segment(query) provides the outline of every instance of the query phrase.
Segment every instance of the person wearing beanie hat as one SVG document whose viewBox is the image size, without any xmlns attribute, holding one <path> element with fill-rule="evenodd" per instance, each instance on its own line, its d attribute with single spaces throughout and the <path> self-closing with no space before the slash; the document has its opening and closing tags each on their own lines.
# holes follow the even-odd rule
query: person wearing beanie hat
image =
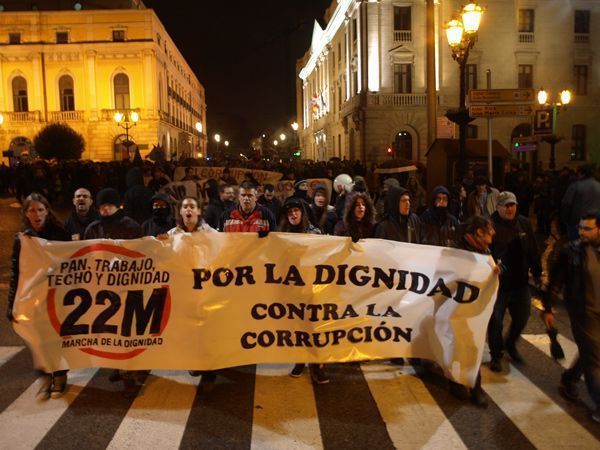
<svg viewBox="0 0 600 450">
<path fill-rule="evenodd" d="M 101 218 L 89 224 L 84 233 L 84 239 L 135 239 L 143 236 L 140 225 L 134 220 L 126 216 L 123 210 L 119 209 L 120 203 L 120 197 L 118 191 L 113 188 L 106 188 L 97 193 L 96 201 Z"/>
<path fill-rule="evenodd" d="M 383 190 L 386 191 L 390 189 L 390 188 L 394 188 L 398 189 L 401 187 L 399 181 L 395 178 L 386 178 L 383 183 Z"/>
<path fill-rule="evenodd" d="M 324 234 L 330 235 L 334 234 L 334 228 L 338 219 L 334 206 L 329 205 L 329 198 L 330 194 L 328 188 L 323 184 L 319 183 L 314 188 L 312 201 L 310 205 L 310 222 Z"/>
<path fill-rule="evenodd" d="M 175 220 L 173 216 L 170 199 L 168 195 L 163 193 L 157 193 L 152 198 L 152 217 L 142 224 L 142 233 L 146 236 L 153 236 L 155 237 L 166 233 L 176 225 Z"/>
<path fill-rule="evenodd" d="M 423 244 L 445 247 L 450 247 L 454 246 L 457 240 L 457 231 L 459 223 L 457 219 L 448 212 L 448 205 L 450 197 L 449 190 L 444 186 L 438 186 L 433 189 L 431 195 L 430 206 L 420 217 Z"/>
<path fill-rule="evenodd" d="M 500 276 L 499 288 L 494 308 L 488 327 L 488 341 L 491 355 L 490 370 L 497 372 L 502 371 L 502 362 L 503 352 L 505 348 L 513 362 L 520 363 L 524 361 L 517 350 L 516 344 L 527 323 L 530 314 L 531 298 L 529 287 L 529 271 L 533 276 L 536 285 L 541 285 L 540 279 L 542 272 L 541 259 L 538 245 L 528 218 L 517 213 L 517 197 L 511 191 L 505 191 L 498 194 L 497 211 L 491 216 L 496 232 L 491 248 L 493 257 L 504 269 Z M 508 308 L 511 316 L 511 321 L 508 333 L 504 338 L 503 331 L 504 314 Z"/>
<path fill-rule="evenodd" d="M 496 210 L 496 206 L 498 201 L 499 191 L 495 188 L 491 187 L 488 179 L 481 176 L 475 177 L 473 184 L 474 184 L 475 188 L 467 197 L 467 214 L 469 217 L 476 216 L 490 217 Z"/>
<path fill-rule="evenodd" d="M 305 180 L 298 180 L 294 185 L 294 192 L 293 197 L 304 199 L 306 201 L 308 201 L 308 197 L 309 183 Z"/>
<path fill-rule="evenodd" d="M 286 199 L 282 207 L 279 227 L 279 231 L 283 232 L 296 233 L 321 234 L 320 230 L 314 227 L 310 222 L 308 216 L 308 210 L 306 207 L 306 202 L 301 198 L 292 196 Z M 329 383 L 329 378 L 324 372 L 322 364 L 309 364 L 311 377 L 315 384 L 324 384 Z M 296 363 L 290 373 L 290 377 L 297 378 L 302 376 L 306 363 Z"/>
</svg>

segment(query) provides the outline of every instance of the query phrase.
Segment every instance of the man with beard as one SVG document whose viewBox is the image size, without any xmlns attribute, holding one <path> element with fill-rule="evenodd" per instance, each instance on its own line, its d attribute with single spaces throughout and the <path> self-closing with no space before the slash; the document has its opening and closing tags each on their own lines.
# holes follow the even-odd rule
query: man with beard
<svg viewBox="0 0 600 450">
<path fill-rule="evenodd" d="M 159 235 L 165 234 L 170 230 L 175 227 L 176 224 L 173 215 L 168 195 L 159 192 L 152 197 L 152 217 L 142 224 L 142 231 L 145 236 L 153 236 L 155 237 Z"/>
<path fill-rule="evenodd" d="M 233 206 L 235 197 L 235 194 L 233 186 L 228 184 L 221 184 L 218 188 L 218 197 L 211 198 L 209 204 L 205 209 L 203 217 L 207 224 L 213 228 L 217 229 L 221 217 L 225 211 Z"/>
<path fill-rule="evenodd" d="M 430 206 L 420 217 L 422 237 L 422 244 L 445 247 L 450 247 L 454 246 L 457 240 L 456 234 L 459 223 L 457 219 L 448 212 L 448 206 L 450 194 L 447 188 L 443 186 L 438 186 L 432 190 Z"/>
<path fill-rule="evenodd" d="M 96 210 L 91 208 L 93 201 L 92 196 L 89 190 L 85 188 L 79 188 L 74 192 L 73 203 L 75 209 L 67 219 L 64 224 L 65 231 L 70 235 L 72 241 L 81 240 L 88 225 L 94 221 L 99 219 L 101 217 Z"/>
<path fill-rule="evenodd" d="M 562 373 L 560 389 L 563 395 L 570 400 L 577 401 L 579 397 L 577 390 L 577 384 L 583 373 L 588 391 L 594 403 L 595 408 L 592 413 L 592 419 L 596 422 L 600 422 L 600 210 L 595 210 L 583 215 L 579 223 L 579 240 L 567 244 L 562 250 L 550 273 L 548 290 L 544 300 L 545 311 L 543 317 L 547 328 L 553 328 L 554 317 L 551 306 L 562 290 L 565 303 L 570 319 L 573 336 L 578 348 L 579 355 L 570 368 Z"/>
<path fill-rule="evenodd" d="M 273 214 L 275 218 L 278 218 L 281 210 L 282 205 L 280 201 L 275 196 L 274 190 L 275 188 L 273 184 L 264 184 L 264 193 L 257 199 L 258 203 L 268 208 Z"/>
</svg>

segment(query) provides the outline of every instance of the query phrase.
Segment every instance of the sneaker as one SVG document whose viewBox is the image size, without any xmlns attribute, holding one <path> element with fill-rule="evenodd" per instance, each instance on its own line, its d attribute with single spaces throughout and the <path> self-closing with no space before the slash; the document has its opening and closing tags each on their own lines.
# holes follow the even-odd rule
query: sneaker
<svg viewBox="0 0 600 450">
<path fill-rule="evenodd" d="M 517 350 L 515 346 L 508 346 L 506 350 L 510 357 L 512 361 L 512 362 L 519 363 L 519 364 L 524 362 L 523 358 Z"/>
<path fill-rule="evenodd" d="M 50 392 L 52 380 L 50 375 L 46 374 L 44 375 L 43 375 L 40 388 L 35 397 L 37 401 L 44 401 L 49 399 L 50 397 Z"/>
<path fill-rule="evenodd" d="M 195 377 L 200 377 L 198 376 L 202 375 L 202 371 L 196 370 L 189 370 L 188 372 L 190 376 Z"/>
<path fill-rule="evenodd" d="M 404 365 L 405 361 L 404 358 L 394 358 L 390 359 L 390 361 L 392 364 L 399 365 Z"/>
<path fill-rule="evenodd" d="M 290 373 L 290 376 L 294 378 L 297 378 L 301 376 L 305 367 L 305 364 L 303 363 L 299 363 L 294 366 Z"/>
<path fill-rule="evenodd" d="M 501 358 L 495 357 L 493 357 L 490 362 L 489 367 L 491 371 L 496 372 L 500 372 L 502 371 L 502 367 Z"/>
<path fill-rule="evenodd" d="M 50 389 L 50 397 L 53 399 L 57 399 L 61 397 L 65 393 L 67 385 L 67 375 L 60 375 L 54 376 L 53 374 Z"/>
<path fill-rule="evenodd" d="M 575 401 L 579 400 L 579 396 L 578 389 L 575 383 L 567 381 L 561 376 L 561 381 L 559 387 L 559 391 L 561 395 L 565 398 L 570 401 Z"/>
<path fill-rule="evenodd" d="M 326 384 L 330 382 L 330 380 L 324 372 L 322 368 L 318 365 L 315 364 L 310 366 L 311 372 L 311 376 L 314 383 L 319 384 Z"/>
<path fill-rule="evenodd" d="M 473 388 L 472 390 L 471 388 L 470 400 L 472 404 L 481 408 L 487 408 L 488 406 L 488 402 L 482 389 L 480 388 Z"/>
<path fill-rule="evenodd" d="M 111 382 L 117 382 L 122 380 L 122 376 L 120 370 L 118 369 L 114 369 L 109 376 L 108 380 Z"/>
</svg>

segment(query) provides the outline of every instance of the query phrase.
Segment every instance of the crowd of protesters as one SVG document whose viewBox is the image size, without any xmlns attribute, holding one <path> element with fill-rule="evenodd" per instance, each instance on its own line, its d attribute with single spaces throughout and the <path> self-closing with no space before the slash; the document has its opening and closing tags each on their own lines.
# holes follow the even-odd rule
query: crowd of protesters
<svg viewBox="0 0 600 450">
<path fill-rule="evenodd" d="M 468 173 L 459 185 L 429 187 L 429 198 L 417 172 L 404 179 L 391 176 L 376 183 L 360 163 L 336 160 L 328 163 L 248 163 L 247 168 L 282 172 L 285 179 L 294 180 L 294 193 L 282 202 L 275 197 L 273 185 L 258 186 L 251 176 L 240 184 L 226 172 L 219 180 L 208 180 L 203 188 L 207 198 L 184 197 L 175 208 L 159 189 L 172 180 L 176 166 L 172 164 L 70 162 L 55 165 L 19 164 L 1 183 L 22 202 L 22 215 L 25 234 L 59 240 L 107 238 L 131 239 L 143 236 L 165 238 L 169 235 L 192 232 L 256 232 L 262 238 L 272 231 L 347 236 L 354 242 L 366 238 L 379 238 L 409 243 L 458 248 L 492 255 L 501 284 L 488 329 L 488 341 L 491 355 L 490 370 L 503 372 L 505 352 L 513 363 L 524 362 L 516 344 L 529 319 L 531 307 L 530 281 L 540 288 L 542 272 L 540 242 L 552 233 L 563 234 L 577 243 L 561 260 L 580 273 L 578 288 L 587 301 L 580 300 L 574 322 L 594 323 L 587 334 L 579 332 L 576 337 L 580 353 L 578 364 L 562 381 L 563 392 L 576 399 L 576 374 L 584 373 L 592 397 L 600 407 L 600 266 L 600 183 L 595 179 L 593 166 L 582 166 L 576 174 L 568 169 L 542 173 L 530 184 L 525 172 L 516 169 L 507 174 L 504 185 L 499 190 L 482 174 Z M 41 397 L 59 397 L 66 388 L 66 372 L 50 374 Z M 114 371 L 110 381 L 124 380 L 127 391 L 136 395 L 145 373 Z M 18 279 L 19 236 L 15 241 L 8 316 L 12 320 L 12 307 Z M 50 204 L 73 203 L 74 210 L 62 228 L 50 211 Z M 330 380 L 323 365 L 309 365 L 312 378 L 319 385 Z M 479 377 L 477 384 L 467 395 L 478 406 L 487 405 Z M 552 326 L 551 294 L 544 298 L 546 324 Z M 333 192 L 324 183 L 310 187 L 305 178 L 330 178 Z M 290 372 L 294 378 L 302 375 L 305 364 L 300 361 Z M 550 285 L 559 286 L 573 281 L 559 278 L 555 270 Z M 503 333 L 505 311 L 511 315 L 508 333 Z M 216 372 L 203 372 L 203 377 L 214 381 Z M 462 387 L 451 384 L 450 389 L 459 396 Z M 183 180 L 193 179 L 193 172 L 186 170 Z M 536 230 L 531 225 L 529 216 L 535 216 Z M 600 421 L 599 410 L 594 412 L 594 420 Z M 399 357 L 394 363 L 405 362 Z"/>
</svg>

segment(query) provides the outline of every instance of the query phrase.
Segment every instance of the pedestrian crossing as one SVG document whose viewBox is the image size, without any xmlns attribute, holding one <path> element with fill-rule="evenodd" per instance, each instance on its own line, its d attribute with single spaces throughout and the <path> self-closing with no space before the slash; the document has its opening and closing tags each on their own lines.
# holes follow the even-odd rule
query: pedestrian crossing
<svg viewBox="0 0 600 450">
<path fill-rule="evenodd" d="M 557 386 L 562 370 L 576 356 L 576 346 L 567 336 L 558 336 L 567 357 L 561 366 L 550 359 L 548 339 L 544 334 L 524 334 L 520 349 L 526 364 L 508 364 L 503 373 L 494 373 L 482 366 L 483 387 L 490 403 L 486 410 L 455 398 L 448 392 L 446 380 L 421 366 L 398 366 L 386 361 L 327 365 L 331 381 L 328 385 L 312 385 L 307 369 L 302 377 L 294 380 L 287 375 L 292 365 L 262 364 L 218 371 L 217 383 L 208 391 L 199 377 L 191 377 L 187 372 L 155 370 L 149 373 L 140 392 L 133 399 L 123 395 L 121 383 L 109 383 L 107 369 L 72 370 L 69 374 L 69 389 L 63 398 L 39 402 L 34 398 L 44 377 L 32 371 L 29 353 L 25 347 L 0 347 L 0 449 L 133 449 L 221 448 L 268 449 L 332 449 L 396 448 L 421 449 L 513 448 L 523 449 L 600 448 L 600 426 L 590 420 L 587 400 L 577 403 L 568 402 L 559 395 Z M 580 390 L 585 399 L 583 383 Z"/>
</svg>

